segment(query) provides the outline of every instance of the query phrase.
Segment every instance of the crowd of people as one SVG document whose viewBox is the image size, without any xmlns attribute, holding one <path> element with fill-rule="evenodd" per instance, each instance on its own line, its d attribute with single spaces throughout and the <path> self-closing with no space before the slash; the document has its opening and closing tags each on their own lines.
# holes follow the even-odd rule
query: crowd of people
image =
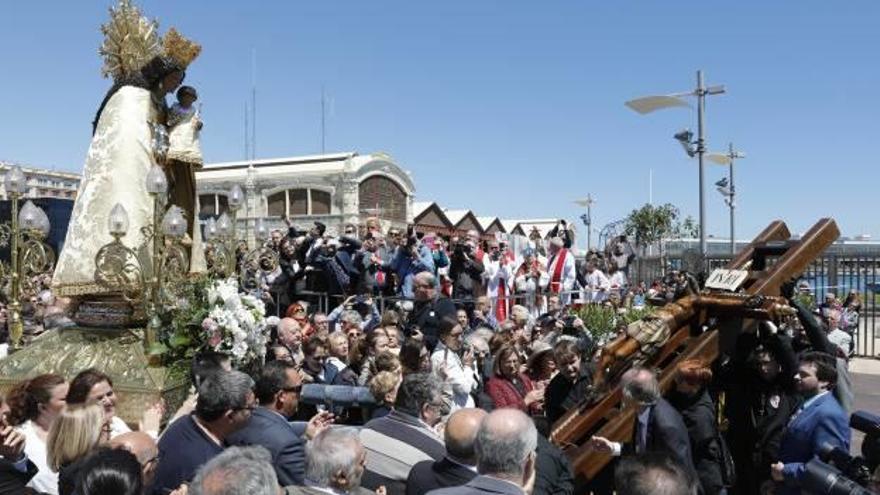
<svg viewBox="0 0 880 495">
<path fill-rule="evenodd" d="M 0 492 L 93 495 L 381 493 L 385 495 L 502 493 L 512 495 L 594 493 L 645 494 L 801 493 L 806 465 L 826 443 L 849 451 L 852 392 L 846 365 L 851 352 L 841 335 L 854 319 L 832 298 L 813 310 L 793 293 L 788 296 L 798 315 L 781 325 L 749 325 L 737 338 L 733 351 L 715 364 L 691 359 L 676 363 L 673 388 L 664 395 L 655 370 L 634 365 L 620 377 L 625 406 L 635 406 L 638 416 L 629 439 L 590 438 L 586 447 L 620 458 L 589 484 L 577 478 L 565 453 L 548 440 L 552 424 L 593 394 L 594 361 L 602 346 L 570 309 L 579 304 L 610 304 L 621 310 L 674 299 L 700 287 L 684 272 L 648 284 L 628 282 L 625 269 L 632 257 L 618 244 L 607 253 L 589 253 L 577 264 L 563 225 L 547 247 L 533 245 L 518 259 L 504 243 L 467 238 L 445 241 L 392 231 L 387 246 L 380 231 L 369 224 L 364 238 L 326 238 L 320 224 L 309 232 L 274 232 L 270 243 L 279 250 L 281 265 L 252 289 L 282 307 L 262 366 L 245 372 L 233 369 L 227 356 L 202 351 L 191 361 L 192 394 L 173 415 L 159 404 L 146 410 L 136 426 L 117 418 L 113 379 L 96 369 L 85 369 L 70 381 L 55 375 L 41 375 L 16 385 L 4 399 L 0 432 Z M 332 311 L 319 311 L 300 280 L 313 272 L 342 300 Z M 380 306 L 377 300 L 390 294 L 402 303 Z"/>
</svg>

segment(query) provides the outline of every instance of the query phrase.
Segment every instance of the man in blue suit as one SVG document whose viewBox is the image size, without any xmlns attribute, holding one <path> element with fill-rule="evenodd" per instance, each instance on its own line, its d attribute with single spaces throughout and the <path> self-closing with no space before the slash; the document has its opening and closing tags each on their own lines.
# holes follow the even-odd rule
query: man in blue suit
<svg viewBox="0 0 880 495">
<path fill-rule="evenodd" d="M 280 361 L 272 361 L 265 365 L 256 384 L 256 396 L 260 406 L 254 409 L 248 422 L 244 427 L 227 438 L 227 444 L 241 446 L 258 445 L 266 448 L 272 456 L 272 461 L 280 486 L 302 485 L 304 481 L 305 465 L 305 443 L 332 422 L 332 414 L 325 412 L 319 413 L 307 423 L 291 424 L 289 420 L 297 410 L 302 384 L 300 372 L 291 364 Z"/>
<path fill-rule="evenodd" d="M 779 452 L 779 461 L 771 466 L 771 476 L 777 483 L 777 494 L 801 494 L 800 482 L 805 472 L 805 464 L 818 455 L 821 448 L 826 443 L 849 452 L 851 434 L 848 424 L 847 415 L 832 394 L 831 389 L 837 381 L 837 373 L 834 357 L 823 353 L 811 352 L 800 357 L 798 372 L 796 376 L 796 388 L 805 400 L 792 416 L 782 437 Z"/>
</svg>

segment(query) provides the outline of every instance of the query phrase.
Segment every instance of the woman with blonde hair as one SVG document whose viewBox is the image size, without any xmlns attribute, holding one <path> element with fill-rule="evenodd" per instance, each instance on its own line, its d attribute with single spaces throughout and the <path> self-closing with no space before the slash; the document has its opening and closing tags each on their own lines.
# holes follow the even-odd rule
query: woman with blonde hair
<svg viewBox="0 0 880 495">
<path fill-rule="evenodd" d="M 69 495 L 73 493 L 77 476 L 82 462 L 92 450 L 100 445 L 109 441 L 111 428 L 108 420 L 105 416 L 103 406 L 97 403 L 86 405 L 70 405 L 57 418 L 50 429 L 47 441 L 48 462 L 50 469 L 58 472 L 58 486 L 60 495 Z"/>
<path fill-rule="evenodd" d="M 398 388 L 401 382 L 401 374 L 390 371 L 380 371 L 371 378 L 369 384 L 369 388 L 371 393 L 376 400 L 377 406 L 372 413 L 371 419 L 380 418 L 390 413 L 393 408 L 397 393 Z"/>
</svg>

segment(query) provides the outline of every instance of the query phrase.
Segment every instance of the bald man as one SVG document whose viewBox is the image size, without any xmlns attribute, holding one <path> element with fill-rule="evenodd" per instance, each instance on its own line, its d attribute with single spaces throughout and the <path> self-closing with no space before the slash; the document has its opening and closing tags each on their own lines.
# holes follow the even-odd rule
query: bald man
<svg viewBox="0 0 880 495">
<path fill-rule="evenodd" d="M 538 433 L 532 419 L 517 409 L 502 408 L 494 410 L 483 418 L 476 436 L 475 447 L 478 475 L 462 486 L 443 488 L 429 491 L 427 495 L 524 495 L 532 492 L 535 483 L 536 455 Z"/>
<path fill-rule="evenodd" d="M 121 448 L 133 453 L 142 466 L 143 481 L 145 487 L 151 487 L 154 478 L 157 465 L 158 455 L 158 449 L 156 441 L 149 434 L 139 431 L 132 431 L 116 436 L 111 440 L 110 445 L 113 448 Z"/>
<path fill-rule="evenodd" d="M 406 483 L 406 495 L 420 495 L 434 489 L 463 485 L 467 483 L 477 475 L 476 466 L 477 462 L 475 450 L 475 444 L 477 433 L 483 420 L 487 414 L 484 410 L 473 408 L 466 408 L 458 410 L 450 416 L 444 431 L 444 437 L 447 453 L 445 457 L 437 461 L 422 461 L 413 466 Z"/>
</svg>

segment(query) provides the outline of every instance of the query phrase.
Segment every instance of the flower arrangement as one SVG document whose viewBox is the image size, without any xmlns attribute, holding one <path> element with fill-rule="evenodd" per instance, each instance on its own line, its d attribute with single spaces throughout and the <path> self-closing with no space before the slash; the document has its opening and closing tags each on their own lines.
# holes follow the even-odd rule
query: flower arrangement
<svg viewBox="0 0 880 495">
<path fill-rule="evenodd" d="M 217 280 L 207 291 L 208 313 L 201 323 L 201 327 L 204 333 L 204 345 L 214 351 L 230 355 L 236 365 L 245 365 L 264 358 L 266 346 L 269 338 L 265 315 L 265 307 L 262 301 L 251 295 L 239 293 L 237 280 L 233 279 Z"/>
<path fill-rule="evenodd" d="M 149 352 L 160 356 L 168 364 L 190 359 L 198 351 L 211 350 L 228 355 L 236 367 L 247 368 L 251 365 L 261 363 L 264 358 L 266 345 L 269 339 L 269 330 L 263 302 L 254 296 L 240 293 L 237 281 L 233 278 L 217 280 L 206 277 L 199 277 L 186 282 L 175 295 L 176 304 L 166 305 L 161 308 L 158 315 L 162 323 L 159 341 Z"/>
</svg>

